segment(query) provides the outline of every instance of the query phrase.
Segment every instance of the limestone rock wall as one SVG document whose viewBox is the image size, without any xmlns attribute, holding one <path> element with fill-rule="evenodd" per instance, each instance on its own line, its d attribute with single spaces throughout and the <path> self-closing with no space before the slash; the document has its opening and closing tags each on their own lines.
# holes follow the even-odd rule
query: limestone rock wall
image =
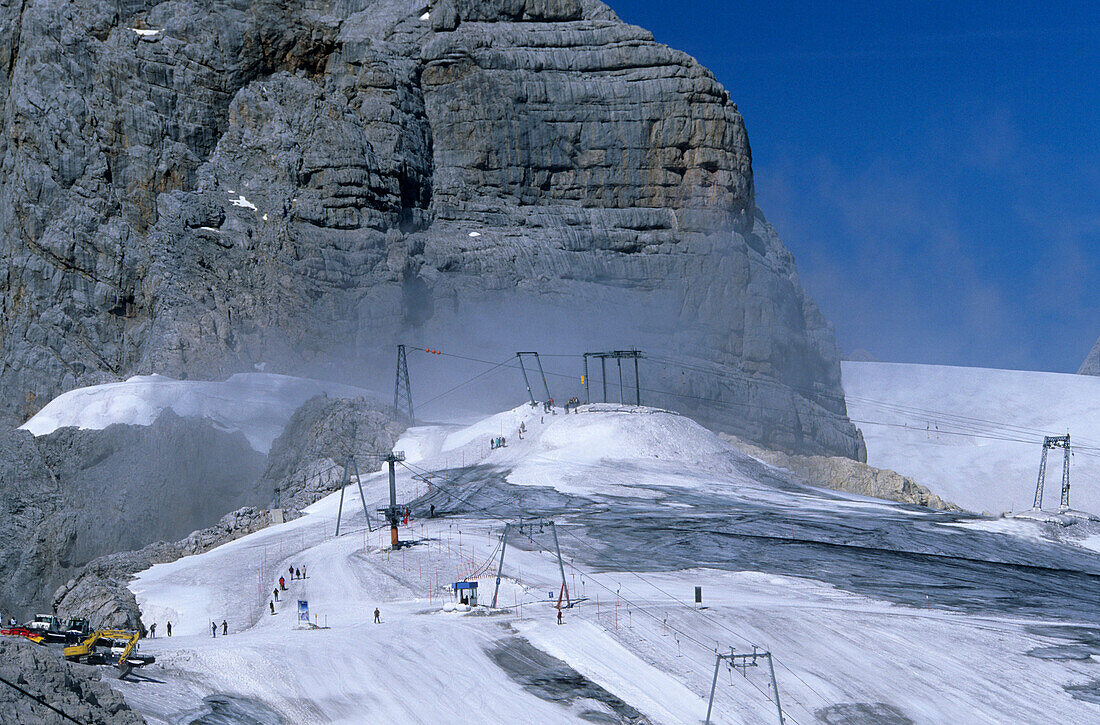
<svg viewBox="0 0 1100 725">
<path fill-rule="evenodd" d="M 834 333 L 799 284 L 793 260 L 755 205 L 750 149 L 742 117 L 725 89 L 689 56 L 659 44 L 594 0 L 210 0 L 29 0 L 1 7 L 0 92 L 0 336 L 4 416 L 18 421 L 55 393 L 82 384 L 152 371 L 177 376 L 220 376 L 266 363 L 269 370 L 334 378 L 384 389 L 398 341 L 447 348 L 498 360 L 524 348 L 561 353 L 637 345 L 648 353 L 646 402 L 671 407 L 774 448 L 860 457 L 863 443 L 845 415 Z M 520 386 L 493 381 L 456 402 L 517 403 Z M 578 393 L 579 363 L 573 359 L 553 370 L 558 399 Z M 438 392 L 477 371 L 438 367 L 417 391 Z"/>
<path fill-rule="evenodd" d="M 911 478 L 891 470 L 872 467 L 865 463 L 842 457 L 790 455 L 783 452 L 762 449 L 726 434 L 724 438 L 744 452 L 771 465 L 790 471 L 796 479 L 813 486 L 832 489 L 860 495 L 922 506 L 938 510 L 961 511 L 960 507 L 943 499 Z"/>
</svg>

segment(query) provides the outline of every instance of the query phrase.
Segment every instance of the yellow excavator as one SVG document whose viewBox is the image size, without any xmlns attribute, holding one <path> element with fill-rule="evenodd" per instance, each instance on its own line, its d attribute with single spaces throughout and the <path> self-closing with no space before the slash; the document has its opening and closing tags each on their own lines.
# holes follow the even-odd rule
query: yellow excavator
<svg viewBox="0 0 1100 725">
<path fill-rule="evenodd" d="M 64 648 L 64 657 L 69 660 L 89 664 L 112 664 L 118 669 L 120 679 L 130 673 L 134 667 L 139 667 L 156 661 L 152 655 L 143 655 L 138 653 L 138 641 L 140 636 L 137 631 L 103 629 L 95 631 L 80 643 Z"/>
</svg>

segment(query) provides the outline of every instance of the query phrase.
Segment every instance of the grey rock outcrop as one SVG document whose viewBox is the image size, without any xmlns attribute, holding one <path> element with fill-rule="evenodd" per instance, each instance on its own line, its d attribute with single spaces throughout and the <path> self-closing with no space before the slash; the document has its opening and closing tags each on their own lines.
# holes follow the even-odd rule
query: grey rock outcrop
<svg viewBox="0 0 1100 725">
<path fill-rule="evenodd" d="M 338 399 L 318 396 L 305 403 L 295 412 L 283 433 L 273 444 L 263 478 L 264 485 L 274 490 L 280 507 L 293 511 L 302 509 L 338 488 L 342 475 L 344 461 L 349 453 L 354 453 L 361 476 L 380 467 L 379 459 L 368 457 L 388 454 L 405 427 L 394 421 L 390 410 L 367 399 Z"/>
<path fill-rule="evenodd" d="M 172 543 L 160 541 L 148 545 L 139 550 L 116 553 L 100 557 L 87 564 L 79 574 L 57 589 L 53 596 L 52 608 L 62 617 L 82 616 L 88 618 L 95 627 L 117 628 L 145 632 L 140 610 L 135 597 L 127 585 L 133 575 L 154 565 L 173 561 L 187 555 L 198 554 L 266 527 L 274 522 L 270 511 L 248 506 L 226 515 L 214 526 L 195 531 L 182 540 Z"/>
<path fill-rule="evenodd" d="M 1077 372 L 1078 374 L 1100 376 L 1100 339 L 1098 339 Z"/>
<path fill-rule="evenodd" d="M 403 425 L 393 421 L 391 411 L 379 403 L 363 398 L 347 399 L 315 396 L 297 409 L 282 434 L 273 444 L 264 473 L 256 487 L 279 501 L 279 520 L 296 517 L 302 509 L 336 489 L 341 479 L 343 459 L 350 453 L 356 454 L 362 475 L 378 467 L 378 462 L 368 456 L 388 453 L 404 429 Z M 159 541 L 137 550 L 110 554 L 93 560 L 79 574 L 56 590 L 52 605 L 62 616 L 87 616 L 95 625 L 144 630 L 139 607 L 127 584 L 135 574 L 156 564 L 173 561 L 183 556 L 198 554 L 276 523 L 272 511 L 248 506 L 226 515 L 215 525 L 194 531 L 184 539 L 171 543 Z"/>
<path fill-rule="evenodd" d="M 206 421 L 176 416 L 168 410 L 149 426 L 114 425 L 102 430 L 62 429 L 37 438 L 20 429 L 0 435 L 0 610 L 32 614 L 31 608 L 46 608 L 51 593 L 93 559 L 107 553 L 138 548 L 154 541 L 180 538 L 197 527 L 217 521 L 226 510 L 246 504 L 266 504 L 270 491 L 255 483 L 263 469 L 264 457 L 252 449 L 242 434 L 219 431 Z"/>
<path fill-rule="evenodd" d="M 100 680 L 99 668 L 72 664 L 59 657 L 54 652 L 24 640 L 6 639 L 0 641 L 0 677 L 16 684 L 77 721 L 91 725 L 136 725 L 146 722 L 144 718 L 129 709 L 122 695 Z M 6 685 L 0 688 L 0 722 L 21 725 L 56 725 L 65 721 L 54 712 Z"/>
<path fill-rule="evenodd" d="M 218 377 L 266 362 L 280 372 L 322 375 L 368 386 L 388 378 L 394 344 L 412 339 L 499 360 L 522 348 L 568 353 L 635 345 L 647 352 L 645 401 L 680 410 L 765 445 L 800 452 L 862 456 L 862 441 L 846 416 L 833 331 L 801 288 L 792 258 L 755 205 L 750 147 L 738 108 L 710 72 L 593 0 L 434 0 L 424 21 L 425 0 L 134 0 L 30 0 L 3 6 L 0 95 L 5 132 L 0 138 L 0 338 L 6 415 L 20 419 L 40 400 L 72 386 L 143 372 Z M 517 402 L 523 389 L 493 381 L 463 390 L 462 404 Z M 423 386 L 439 391 L 481 370 L 438 366 Z M 579 363 L 553 370 L 561 399 L 578 392 Z"/>
<path fill-rule="evenodd" d="M 911 478 L 888 469 L 879 469 L 849 458 L 839 457 L 793 455 L 782 452 L 763 449 L 728 435 L 722 435 L 725 439 L 744 452 L 766 463 L 790 471 L 796 479 L 810 485 L 866 496 L 922 506 L 938 510 L 961 511 L 960 507 L 944 500 Z"/>
</svg>

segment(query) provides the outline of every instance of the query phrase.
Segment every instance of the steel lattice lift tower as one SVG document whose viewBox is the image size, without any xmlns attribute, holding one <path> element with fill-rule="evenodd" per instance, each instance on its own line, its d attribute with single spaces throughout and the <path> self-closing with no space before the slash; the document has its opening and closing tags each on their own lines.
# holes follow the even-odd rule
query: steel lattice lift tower
<svg viewBox="0 0 1100 725">
<path fill-rule="evenodd" d="M 407 365 L 405 345 L 401 344 L 397 346 L 397 360 L 394 397 L 394 405 L 395 415 L 404 415 L 411 425 L 414 421 L 413 406 L 411 396 L 411 390 Z"/>
<path fill-rule="evenodd" d="M 1048 436 L 1044 437 L 1043 447 L 1033 508 L 1041 511 L 1043 494 L 1046 464 L 1048 451 L 1054 448 L 1064 448 L 1064 453 L 1062 480 L 1062 488 L 1060 506 L 1060 512 L 1069 508 L 1069 501 L 1070 483 L 1069 476 L 1071 451 L 1070 442 L 1070 434 L 1062 436 Z"/>
</svg>

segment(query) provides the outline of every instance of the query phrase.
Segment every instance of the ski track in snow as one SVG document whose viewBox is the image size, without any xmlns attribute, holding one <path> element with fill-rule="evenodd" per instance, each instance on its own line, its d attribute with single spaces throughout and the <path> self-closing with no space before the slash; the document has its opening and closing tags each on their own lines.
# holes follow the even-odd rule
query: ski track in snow
<svg viewBox="0 0 1100 725">
<path fill-rule="evenodd" d="M 276 711 L 288 722 L 370 723 L 629 721 L 630 711 L 658 723 L 701 722 L 713 673 L 715 649 L 770 647 L 788 722 L 974 723 L 1095 721 L 1100 706 L 1072 696 L 1065 686 L 1086 685 L 1097 677 L 1089 652 L 1100 656 L 1100 556 L 1051 538 L 1036 524 L 937 512 L 802 486 L 730 447 L 686 418 L 658 411 L 597 404 L 567 417 L 524 406 L 469 425 L 412 428 L 397 445 L 415 470 L 439 471 L 431 486 L 398 467 L 398 498 L 410 502 L 415 516 L 401 537 L 422 542 L 405 551 L 387 551 L 388 532 L 367 531 L 357 488 L 350 486 L 343 502 L 342 536 L 334 538 L 338 493 L 313 504 L 302 518 L 140 573 L 131 583 L 146 622 L 172 620 L 175 637 L 144 641 L 142 648 L 158 658 L 137 680 L 112 682 L 152 723 L 175 723 L 203 709 L 203 697 L 228 696 Z M 553 604 L 560 581 L 549 532 L 510 536 L 497 613 L 440 611 L 448 583 L 477 573 L 484 605 L 491 599 L 502 522 L 526 513 L 556 519 L 571 595 L 582 600 L 558 627 Z M 714 723 L 775 722 L 766 667 L 719 674 Z M 289 566 L 306 566 L 309 578 L 291 581 L 274 617 L 267 612 L 272 589 Z M 385 473 L 362 474 L 371 517 L 388 495 Z M 321 630 L 296 629 L 295 601 L 306 598 Z M 211 638 L 209 623 L 229 621 L 230 636 Z M 692 604 L 695 585 L 703 587 L 703 610 Z M 508 446 L 493 451 L 488 441 L 502 434 Z M 1026 524 L 1039 534 L 1021 536 L 1014 525 Z M 383 624 L 370 623 L 375 606 L 381 608 Z M 864 720 L 842 720 L 844 712 L 864 713 Z M 429 503 L 441 516 L 426 519 Z"/>
</svg>

